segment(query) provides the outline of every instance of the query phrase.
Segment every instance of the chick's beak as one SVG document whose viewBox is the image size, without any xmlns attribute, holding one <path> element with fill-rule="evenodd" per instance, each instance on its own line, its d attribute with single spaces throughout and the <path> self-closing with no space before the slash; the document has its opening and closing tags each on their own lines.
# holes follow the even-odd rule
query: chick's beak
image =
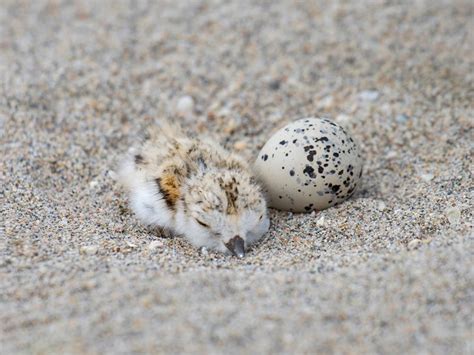
<svg viewBox="0 0 474 355">
<path fill-rule="evenodd" d="M 233 255 L 239 258 L 243 258 L 245 255 L 245 250 L 244 245 L 245 247 L 244 240 L 239 236 L 235 236 L 229 240 L 225 245 L 231 252 Z"/>
</svg>

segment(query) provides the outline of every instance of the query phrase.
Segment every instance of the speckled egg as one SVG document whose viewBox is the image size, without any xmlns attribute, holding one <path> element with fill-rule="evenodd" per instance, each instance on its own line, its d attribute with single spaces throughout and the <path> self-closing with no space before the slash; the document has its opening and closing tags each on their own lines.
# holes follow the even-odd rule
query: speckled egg
<svg viewBox="0 0 474 355">
<path fill-rule="evenodd" d="M 342 202 L 353 194 L 362 175 L 362 159 L 357 145 L 344 128 L 328 119 L 322 118 L 304 118 L 291 123 L 276 132 L 265 145 L 260 152 L 255 164 L 255 170 L 267 190 L 270 201 L 270 206 L 278 209 L 299 212 L 308 212 L 314 210 L 322 210 Z"/>
</svg>

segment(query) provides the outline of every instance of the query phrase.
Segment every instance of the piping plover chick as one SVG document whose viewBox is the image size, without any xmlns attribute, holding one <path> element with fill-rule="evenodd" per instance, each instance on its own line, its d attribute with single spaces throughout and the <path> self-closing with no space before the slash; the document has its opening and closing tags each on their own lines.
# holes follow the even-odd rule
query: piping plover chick
<svg viewBox="0 0 474 355">
<path fill-rule="evenodd" d="M 169 124 L 163 124 L 149 129 L 144 139 L 136 148 L 132 148 L 119 169 L 119 179 L 129 192 L 131 207 L 139 219 L 147 225 L 168 229 L 174 234 L 183 236 L 196 247 L 203 247 L 234 255 L 241 258 L 245 255 L 245 250 L 267 232 L 270 224 L 267 212 L 267 205 L 261 188 L 254 178 L 247 163 L 239 157 L 228 152 L 208 138 L 188 137 L 179 127 Z"/>
</svg>

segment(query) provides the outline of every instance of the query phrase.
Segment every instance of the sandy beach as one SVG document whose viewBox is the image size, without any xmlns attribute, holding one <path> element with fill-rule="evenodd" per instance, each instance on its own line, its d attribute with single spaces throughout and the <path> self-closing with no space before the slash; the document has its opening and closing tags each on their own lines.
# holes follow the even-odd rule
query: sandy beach
<svg viewBox="0 0 474 355">
<path fill-rule="evenodd" d="M 474 273 L 472 220 L 474 63 L 473 36 L 474 4 L 470 1 L 269 1 L 29 1 L 3 0 L 0 9 L 0 354 L 117 354 L 142 353 L 225 354 L 468 354 L 473 352 Z M 271 231 L 241 259 L 197 250 L 180 238 L 171 238 L 141 225 L 127 205 L 127 196 L 115 180 L 117 163 L 147 125 L 163 119 L 178 120 L 187 129 L 207 135 L 252 162 L 272 133 L 293 120 L 307 116 L 327 117 L 344 126 L 359 143 L 364 156 L 364 175 L 354 197 L 339 206 L 305 215 L 271 210 Z M 183 97 L 192 97 L 192 104 L 183 106 Z"/>
</svg>

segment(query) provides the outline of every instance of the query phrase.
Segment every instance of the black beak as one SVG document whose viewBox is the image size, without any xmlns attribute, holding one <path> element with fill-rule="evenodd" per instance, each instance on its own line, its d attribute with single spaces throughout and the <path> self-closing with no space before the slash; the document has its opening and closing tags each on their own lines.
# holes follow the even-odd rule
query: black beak
<svg viewBox="0 0 474 355">
<path fill-rule="evenodd" d="M 245 247 L 244 240 L 239 236 L 235 236 L 226 243 L 225 244 L 226 247 L 230 250 L 233 255 L 239 258 L 243 258 L 245 256 L 245 252 L 244 245 Z"/>
</svg>

